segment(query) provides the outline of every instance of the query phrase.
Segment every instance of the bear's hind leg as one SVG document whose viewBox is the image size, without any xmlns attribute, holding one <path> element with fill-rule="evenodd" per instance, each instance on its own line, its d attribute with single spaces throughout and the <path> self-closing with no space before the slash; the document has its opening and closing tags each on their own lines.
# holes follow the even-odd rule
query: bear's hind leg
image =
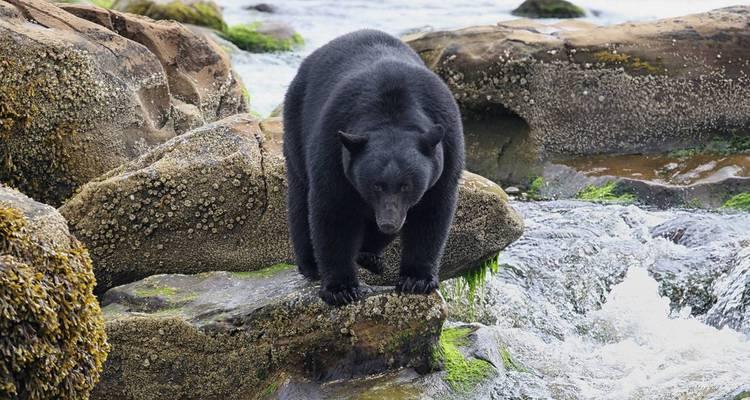
<svg viewBox="0 0 750 400">
<path fill-rule="evenodd" d="M 289 172 L 288 177 L 289 181 L 288 190 L 288 223 L 291 237 L 294 249 L 295 257 L 299 272 L 308 279 L 315 281 L 320 279 L 320 277 L 314 255 L 310 234 L 308 218 L 307 191 L 304 183 L 293 174 Z"/>
<path fill-rule="evenodd" d="M 389 244 L 395 239 L 396 235 L 390 235 L 382 233 L 378 228 L 375 222 L 369 221 L 366 224 L 362 245 L 356 260 L 357 264 L 371 272 L 378 275 L 382 274 L 385 268 L 385 261 L 382 253 Z"/>
</svg>

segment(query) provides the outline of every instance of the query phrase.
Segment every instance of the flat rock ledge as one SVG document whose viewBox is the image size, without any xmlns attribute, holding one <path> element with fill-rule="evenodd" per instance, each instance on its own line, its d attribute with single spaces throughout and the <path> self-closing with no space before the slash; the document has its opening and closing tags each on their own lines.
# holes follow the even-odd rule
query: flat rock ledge
<svg viewBox="0 0 750 400">
<path fill-rule="evenodd" d="M 242 273 L 210 272 L 193 275 L 157 275 L 109 290 L 103 299 L 106 328 L 112 348 L 100 382 L 92 395 L 92 399 L 255 399 L 273 393 L 278 384 L 289 377 L 318 382 L 359 376 L 407 366 L 425 372 L 435 368 L 435 349 L 446 314 L 444 302 L 440 295 L 398 295 L 386 287 L 365 287 L 366 294 L 361 301 L 341 308 L 327 306 L 317 297 L 317 287 L 304 280 L 291 266 L 279 265 L 258 271 Z"/>
</svg>

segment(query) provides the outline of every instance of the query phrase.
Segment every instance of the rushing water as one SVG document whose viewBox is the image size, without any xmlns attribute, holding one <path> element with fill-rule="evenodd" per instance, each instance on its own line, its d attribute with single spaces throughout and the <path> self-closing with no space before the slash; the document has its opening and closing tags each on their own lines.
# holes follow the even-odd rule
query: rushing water
<svg viewBox="0 0 750 400">
<path fill-rule="evenodd" d="M 647 211 L 634 206 L 601 205 L 569 201 L 516 204 L 528 227 L 525 235 L 501 255 L 502 271 L 490 279 L 483 295 L 480 317 L 484 322 L 493 324 L 503 343 L 526 371 L 510 371 L 492 385 L 493 398 L 616 399 L 722 399 L 750 388 L 750 213 L 727 214 L 689 211 Z M 696 311 L 687 304 L 698 305 Z"/>
<path fill-rule="evenodd" d="M 253 0 L 217 0 L 224 9 L 225 18 L 229 24 L 244 23 L 256 21 L 279 21 L 287 23 L 301 34 L 306 41 L 305 46 L 297 51 L 283 54 L 252 54 L 240 52 L 233 55 L 233 64 L 252 94 L 251 107 L 262 115 L 266 115 L 282 102 L 284 93 L 304 56 L 339 35 L 359 29 L 368 28 L 379 29 L 395 35 L 421 30 L 455 29 L 475 25 L 489 24 L 516 18 L 509 13 L 523 0 L 295 0 L 274 1 Z M 738 4 L 750 4 L 749 0 L 666 0 L 658 1 L 636 0 L 622 1 L 600 0 L 581 0 L 573 2 L 587 9 L 589 15 L 585 19 L 598 24 L 608 24 L 634 20 L 642 20 L 683 15 Z M 277 12 L 272 14 L 247 10 L 243 8 L 263 2 L 277 7 Z"/>
</svg>

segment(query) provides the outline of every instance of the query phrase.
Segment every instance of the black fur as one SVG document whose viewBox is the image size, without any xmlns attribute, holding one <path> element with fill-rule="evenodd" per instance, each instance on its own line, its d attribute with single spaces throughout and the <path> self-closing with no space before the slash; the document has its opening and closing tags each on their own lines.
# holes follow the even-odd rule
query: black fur
<svg viewBox="0 0 750 400">
<path fill-rule="evenodd" d="M 399 291 L 414 293 L 428 293 L 438 288 L 438 267 L 456 207 L 458 183 L 464 163 L 463 135 L 458 107 L 444 83 L 425 66 L 417 54 L 399 40 L 380 31 L 362 30 L 339 37 L 311 54 L 302 64 L 286 95 L 284 107 L 284 146 L 289 188 L 289 224 L 299 272 L 313 280 L 322 279 L 320 295 L 329 304 L 346 304 L 360 297 L 355 260 L 374 272 L 383 272 L 383 249 L 400 233 L 402 243 Z"/>
</svg>

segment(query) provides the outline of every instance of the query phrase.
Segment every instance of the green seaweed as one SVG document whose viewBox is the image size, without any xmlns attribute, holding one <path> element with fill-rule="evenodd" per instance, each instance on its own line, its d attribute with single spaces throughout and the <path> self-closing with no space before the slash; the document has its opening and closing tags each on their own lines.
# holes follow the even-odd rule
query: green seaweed
<svg viewBox="0 0 750 400">
<path fill-rule="evenodd" d="M 727 209 L 731 209 L 743 211 L 750 211 L 750 192 L 744 192 L 734 196 L 729 199 L 723 204 L 722 208 Z"/>
<path fill-rule="evenodd" d="M 633 203 L 636 199 L 632 193 L 618 193 L 617 182 L 613 181 L 601 186 L 590 185 L 585 188 L 576 195 L 576 198 L 582 200 L 600 202 L 623 203 Z"/>
<path fill-rule="evenodd" d="M 293 265 L 285 263 L 278 263 L 260 270 L 252 271 L 233 272 L 232 274 L 237 277 L 242 278 L 266 278 L 274 275 L 280 272 L 288 269 L 294 267 Z"/>
<path fill-rule="evenodd" d="M 539 200 L 543 199 L 542 194 L 541 196 L 541 191 L 545 185 L 545 181 L 543 177 L 539 176 L 531 180 L 527 194 L 529 199 L 534 200 Z"/>
<path fill-rule="evenodd" d="M 521 364 L 513 358 L 506 346 L 500 346 L 500 353 L 502 360 L 504 366 L 506 370 L 511 370 L 519 372 L 528 372 L 528 370 Z"/>
<path fill-rule="evenodd" d="M 253 52 L 272 52 L 289 51 L 298 46 L 303 44 L 304 40 L 298 33 L 294 33 L 290 38 L 282 39 L 273 37 L 273 36 L 258 32 L 259 23 L 253 23 L 251 24 L 244 24 L 234 25 L 220 32 L 220 35 L 233 43 L 243 50 Z"/>
<path fill-rule="evenodd" d="M 681 159 L 693 157 L 699 155 L 707 155 L 724 156 L 750 153 L 750 135 L 735 133 L 728 137 L 715 137 L 709 142 L 705 144 L 693 147 L 675 150 L 668 153 L 668 156 Z"/>
<path fill-rule="evenodd" d="M 494 373 L 494 368 L 488 361 L 472 358 L 467 358 L 460 352 L 459 347 L 468 345 L 468 335 L 474 331 L 470 328 L 459 327 L 457 328 L 444 328 L 440 336 L 439 343 L 439 350 L 443 359 L 446 373 L 445 380 L 453 390 L 461 392 L 467 392 Z"/>
<path fill-rule="evenodd" d="M 165 4 L 160 4 L 151 0 L 142 0 L 130 3 L 124 11 L 135 14 L 147 16 L 153 19 L 160 20 L 174 20 L 179 22 L 208 27 L 220 31 L 225 30 L 227 26 L 223 19 L 221 12 L 214 4 L 206 2 L 198 2 L 187 5 L 178 0 L 175 0 Z"/>
</svg>

